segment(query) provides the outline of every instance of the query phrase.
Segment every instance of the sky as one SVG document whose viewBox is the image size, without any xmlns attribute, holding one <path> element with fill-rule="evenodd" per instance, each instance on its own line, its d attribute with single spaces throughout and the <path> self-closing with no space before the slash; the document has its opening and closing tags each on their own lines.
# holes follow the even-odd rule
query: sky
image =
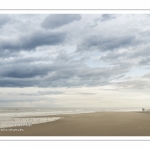
<svg viewBox="0 0 150 150">
<path fill-rule="evenodd" d="M 0 14 L 0 107 L 86 107 L 150 107 L 150 30 L 150 14 Z"/>
</svg>

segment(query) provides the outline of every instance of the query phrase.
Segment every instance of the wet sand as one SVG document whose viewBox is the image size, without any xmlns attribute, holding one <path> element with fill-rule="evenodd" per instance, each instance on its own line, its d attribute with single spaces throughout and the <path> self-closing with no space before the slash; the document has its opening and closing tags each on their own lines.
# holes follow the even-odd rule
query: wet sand
<svg viewBox="0 0 150 150">
<path fill-rule="evenodd" d="M 10 129 L 22 129 L 25 131 L 0 131 L 0 136 L 150 136 L 150 112 L 99 112 L 97 113 L 73 114 L 69 115 L 54 115 L 52 116 L 59 117 L 64 117 L 59 120 L 51 122 L 38 124 L 33 125 L 29 127 L 14 127 Z"/>
</svg>

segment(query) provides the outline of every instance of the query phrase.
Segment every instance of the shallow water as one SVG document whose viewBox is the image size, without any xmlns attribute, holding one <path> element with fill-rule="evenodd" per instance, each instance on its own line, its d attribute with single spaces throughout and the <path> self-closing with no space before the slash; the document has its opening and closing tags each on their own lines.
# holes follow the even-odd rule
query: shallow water
<svg viewBox="0 0 150 150">
<path fill-rule="evenodd" d="M 15 107 L 1 107 L 0 110 L 0 128 L 9 127 L 15 126 L 17 123 L 17 126 L 21 126 L 25 125 L 25 126 L 47 122 L 55 121 L 61 118 L 59 117 L 50 117 L 44 118 L 46 117 L 41 117 L 39 118 L 34 116 L 45 116 L 49 115 L 68 114 L 72 114 L 87 113 L 96 112 L 115 111 L 141 111 L 141 108 L 91 108 L 87 107 L 73 108 L 65 108 L 67 107 L 59 108 L 53 108 L 55 107 L 49 108 L 42 108 L 20 107 L 21 108 Z M 20 118 L 23 117 L 25 118 Z M 28 118 L 29 117 L 31 118 Z"/>
<path fill-rule="evenodd" d="M 61 118 L 59 117 L 45 117 L 41 118 L 35 117 L 31 117 L 33 118 L 9 118 L 8 120 L 8 117 L 6 121 L 6 119 L 1 121 L 0 124 L 0 128 L 12 127 L 16 127 L 21 126 L 19 127 L 28 126 L 33 126 L 31 125 L 36 124 L 50 122 L 55 121 Z"/>
</svg>

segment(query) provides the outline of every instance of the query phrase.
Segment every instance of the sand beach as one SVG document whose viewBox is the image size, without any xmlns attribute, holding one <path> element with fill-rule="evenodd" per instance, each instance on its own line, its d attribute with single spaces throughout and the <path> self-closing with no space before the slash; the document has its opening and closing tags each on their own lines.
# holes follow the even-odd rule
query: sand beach
<svg viewBox="0 0 150 150">
<path fill-rule="evenodd" d="M 48 116 L 44 116 L 45 118 L 48 117 L 61 117 L 60 119 L 55 121 L 44 123 L 36 124 L 31 125 L 33 126 L 18 127 L 4 128 L 8 130 L 11 129 L 24 129 L 21 131 L 0 131 L 0 136 L 150 136 L 150 113 L 149 111 L 147 112 L 100 112 L 94 113 L 72 114 L 54 115 Z M 40 115 L 39 118 L 41 117 Z"/>
</svg>

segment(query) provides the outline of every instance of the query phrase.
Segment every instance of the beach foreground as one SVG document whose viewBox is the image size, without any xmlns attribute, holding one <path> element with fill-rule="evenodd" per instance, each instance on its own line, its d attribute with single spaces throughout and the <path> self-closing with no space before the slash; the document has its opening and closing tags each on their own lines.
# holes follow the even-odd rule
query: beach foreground
<svg viewBox="0 0 150 150">
<path fill-rule="evenodd" d="M 150 136 L 150 112 L 98 112 L 96 113 L 72 114 L 66 115 L 54 115 L 52 116 L 63 117 L 59 120 L 55 121 L 46 123 L 36 124 L 31 126 L 21 127 L 14 127 L 10 129 L 23 129 L 23 131 L 0 131 L 0 136 Z"/>
</svg>

